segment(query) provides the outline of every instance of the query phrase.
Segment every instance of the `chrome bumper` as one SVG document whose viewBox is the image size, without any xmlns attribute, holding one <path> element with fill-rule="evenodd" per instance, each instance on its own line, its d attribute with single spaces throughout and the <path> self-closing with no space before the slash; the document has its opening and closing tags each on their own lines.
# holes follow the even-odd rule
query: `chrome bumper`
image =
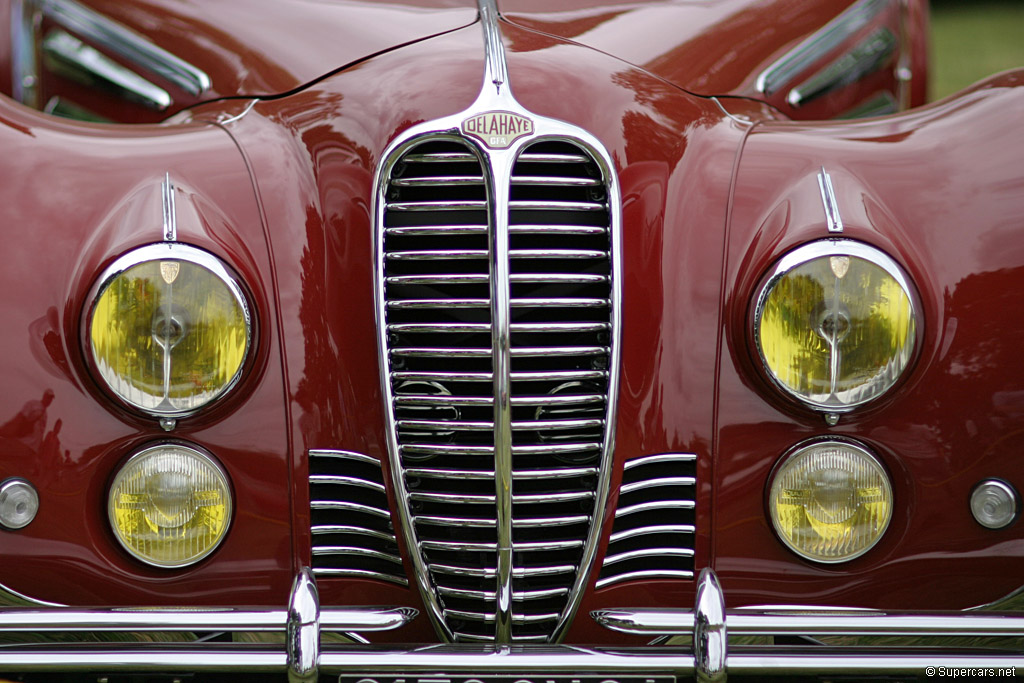
<svg viewBox="0 0 1024 683">
<path fill-rule="evenodd" d="M 601 625 L 618 632 L 651 636 L 690 636 L 693 645 L 628 648 L 590 648 L 567 646 L 507 646 L 441 645 L 409 649 L 366 645 L 321 643 L 320 632 L 361 633 L 399 628 L 417 615 L 409 608 L 320 609 L 313 577 L 306 569 L 297 576 L 288 610 L 247 610 L 231 608 L 78 610 L 66 608 L 9 608 L 0 610 L 0 632 L 155 632 L 262 631 L 286 634 L 284 645 L 220 643 L 96 643 L 11 645 L 0 647 L 0 672 L 176 672 L 287 673 L 291 683 L 316 681 L 319 675 L 348 675 L 471 678 L 492 674 L 520 677 L 566 675 L 695 677 L 700 681 L 724 681 L 728 672 L 739 675 L 795 675 L 890 674 L 927 677 L 955 669 L 1008 671 L 1018 666 L 1024 676 L 1024 652 L 987 649 L 957 652 L 927 647 L 836 647 L 812 644 L 793 646 L 728 646 L 728 636 L 917 636 L 1024 637 L 1024 616 L 976 612 L 889 614 L 874 611 L 799 607 L 727 611 L 715 574 L 706 569 L 701 575 L 695 609 L 600 610 L 592 615 Z"/>
</svg>

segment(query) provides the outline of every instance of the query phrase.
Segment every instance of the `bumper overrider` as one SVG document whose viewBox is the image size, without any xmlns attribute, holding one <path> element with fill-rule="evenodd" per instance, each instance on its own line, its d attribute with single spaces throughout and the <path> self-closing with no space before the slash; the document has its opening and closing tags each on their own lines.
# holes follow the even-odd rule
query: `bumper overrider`
<svg viewBox="0 0 1024 683">
<path fill-rule="evenodd" d="M 714 573 L 707 568 L 701 573 L 694 609 L 610 609 L 593 612 L 591 617 L 610 630 L 659 639 L 674 637 L 686 644 L 620 648 L 555 645 L 443 645 L 399 647 L 321 642 L 321 632 L 343 632 L 358 642 L 360 633 L 398 629 L 417 616 L 417 610 L 403 607 L 321 608 L 312 572 L 304 568 L 295 579 L 288 609 L 190 608 L 121 608 L 117 609 L 7 608 L 0 611 L 0 630 L 5 632 L 64 633 L 270 632 L 284 635 L 284 644 L 248 644 L 227 642 L 147 643 L 23 643 L 0 647 L 0 672 L 196 673 L 285 673 L 292 682 L 316 681 L 321 675 L 377 683 L 427 680 L 455 683 L 480 679 L 602 681 L 622 679 L 658 683 L 678 678 L 695 678 L 699 681 L 724 681 L 728 674 L 826 675 L 889 674 L 923 676 L 959 669 L 988 670 L 1014 676 L 1017 665 L 1024 671 L 1024 652 L 986 648 L 954 650 L 927 644 L 937 637 L 1024 638 L 1024 616 L 991 612 L 952 612 L 888 613 L 872 610 L 813 607 L 791 607 L 725 610 L 724 594 Z M 812 640 L 819 636 L 912 636 L 924 643 L 920 646 L 829 646 Z M 729 636 L 757 636 L 785 641 L 776 645 L 728 645 Z"/>
</svg>

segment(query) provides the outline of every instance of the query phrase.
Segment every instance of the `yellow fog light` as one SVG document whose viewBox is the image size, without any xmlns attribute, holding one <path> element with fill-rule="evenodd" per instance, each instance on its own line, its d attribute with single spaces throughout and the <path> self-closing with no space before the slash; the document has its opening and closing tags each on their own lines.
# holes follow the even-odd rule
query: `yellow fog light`
<svg viewBox="0 0 1024 683">
<path fill-rule="evenodd" d="M 109 518 L 116 537 L 128 552 L 143 562 L 162 567 L 180 567 L 194 563 L 210 554 L 225 536 L 231 519 L 232 503 L 227 477 L 219 465 L 209 456 L 194 448 L 179 444 L 161 444 L 141 451 L 130 458 L 116 475 L 110 489 L 108 503 Z"/>
<path fill-rule="evenodd" d="M 178 417 L 190 414 L 227 392 L 238 379 L 250 346 L 251 331 L 249 307 L 237 281 L 217 258 L 198 249 L 180 244 L 159 244 L 142 247 L 115 261 L 95 285 L 87 323 L 86 340 L 99 376 L 114 394 L 130 405 L 158 417 Z"/>
<path fill-rule="evenodd" d="M 754 317 L 754 336 L 762 362 L 772 378 L 781 389 L 813 408 L 841 413 L 877 397 L 891 388 L 910 363 L 917 339 L 917 309 L 908 279 L 893 260 L 873 247 L 848 240 L 830 240 L 805 245 L 784 256 L 767 279 L 757 301 Z"/>
<path fill-rule="evenodd" d="M 811 560 L 828 563 L 848 561 L 865 553 L 883 536 L 891 518 L 893 505 L 892 488 L 887 474 L 877 459 L 864 448 L 846 441 L 821 441 L 800 447 L 789 454 L 774 473 L 771 481 L 768 505 L 772 523 L 780 539 L 797 554 Z"/>
</svg>

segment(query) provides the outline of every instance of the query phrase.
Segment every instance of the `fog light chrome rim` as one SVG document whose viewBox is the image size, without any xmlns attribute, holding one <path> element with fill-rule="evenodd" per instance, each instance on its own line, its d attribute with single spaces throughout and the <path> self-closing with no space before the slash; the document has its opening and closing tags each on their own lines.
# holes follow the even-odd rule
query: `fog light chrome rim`
<svg viewBox="0 0 1024 683">
<path fill-rule="evenodd" d="M 798 446 L 783 458 L 772 475 L 769 486 L 769 516 L 778 537 L 791 550 L 803 558 L 821 563 L 840 563 L 859 557 L 875 546 L 884 534 L 892 517 L 893 495 L 890 479 L 879 459 L 864 447 L 851 441 L 831 439 L 815 441 Z"/>
<path fill-rule="evenodd" d="M 169 568 L 184 567 L 200 561 L 214 551 L 226 537 L 232 514 L 233 502 L 226 473 L 213 457 L 195 447 L 178 443 L 163 443 L 145 448 L 131 457 L 117 473 L 109 489 L 108 502 L 108 515 L 114 535 L 125 550 L 140 561 L 153 566 Z"/>
</svg>

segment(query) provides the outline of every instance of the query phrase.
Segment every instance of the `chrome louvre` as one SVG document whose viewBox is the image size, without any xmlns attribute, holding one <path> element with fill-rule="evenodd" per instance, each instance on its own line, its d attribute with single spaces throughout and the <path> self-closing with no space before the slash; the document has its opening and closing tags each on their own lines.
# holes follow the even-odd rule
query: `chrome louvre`
<svg viewBox="0 0 1024 683">
<path fill-rule="evenodd" d="M 513 500 L 512 507 L 512 641 L 550 641 L 571 606 L 593 521 L 602 455 L 607 444 L 612 313 L 611 218 L 602 171 L 582 146 L 568 141 L 541 141 L 526 147 L 516 160 L 508 187 L 494 187 L 485 157 L 457 137 L 427 137 L 406 147 L 386 180 L 382 232 L 383 320 L 394 439 L 406 496 L 405 518 L 429 578 L 429 588 L 445 629 L 459 641 L 494 641 L 498 584 L 498 520 L 495 485 L 495 354 L 492 326 L 492 256 L 494 227 L 489 209 L 498 193 L 508 196 L 508 258 Z"/>
<path fill-rule="evenodd" d="M 694 544 L 695 538 L 696 456 L 692 454 L 666 453 L 635 458 L 625 464 L 613 529 L 597 584 L 601 588 L 631 580 L 678 579 L 688 580 L 694 578 Z"/>
<path fill-rule="evenodd" d="M 375 459 L 359 453 L 333 450 L 309 450 L 312 553 L 312 570 L 315 576 L 367 578 L 408 586 L 397 544 L 384 485 L 381 463 Z"/>
</svg>

